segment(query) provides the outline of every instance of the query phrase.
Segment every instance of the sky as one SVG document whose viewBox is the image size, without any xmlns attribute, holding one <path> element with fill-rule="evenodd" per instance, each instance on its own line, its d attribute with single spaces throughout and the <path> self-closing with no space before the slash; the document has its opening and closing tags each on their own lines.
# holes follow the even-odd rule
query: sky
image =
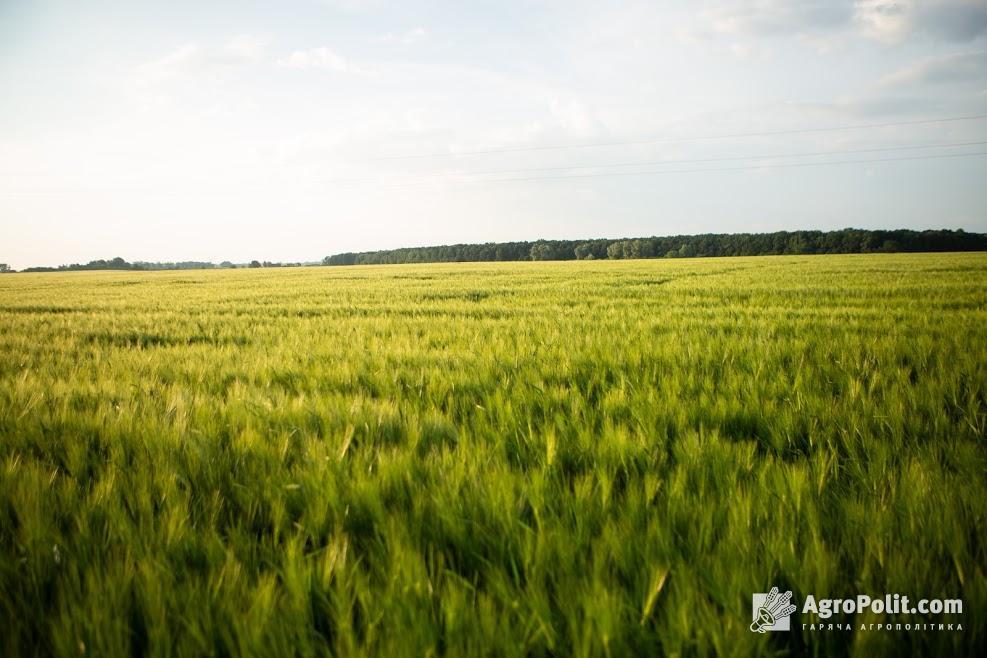
<svg viewBox="0 0 987 658">
<path fill-rule="evenodd" d="M 957 228 L 987 232 L 987 135 L 987 0 L 755 0 L 674 2 L 333 0 L 221 1 L 0 0 L 0 260 L 18 268 L 120 257 L 133 261 L 226 260 L 316 261 L 331 253 L 448 243 L 838 228 Z"/>
</svg>

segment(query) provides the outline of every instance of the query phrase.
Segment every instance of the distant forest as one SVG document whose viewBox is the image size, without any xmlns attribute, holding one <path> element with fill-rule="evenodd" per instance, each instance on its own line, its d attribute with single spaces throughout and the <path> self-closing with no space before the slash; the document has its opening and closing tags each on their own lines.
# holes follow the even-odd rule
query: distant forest
<svg viewBox="0 0 987 658">
<path fill-rule="evenodd" d="M 563 240 L 448 245 L 336 254 L 322 259 L 322 266 L 454 262 L 671 258 L 774 255 L 973 251 L 987 251 L 987 234 L 966 232 L 962 230 L 876 230 L 845 229 L 831 232 L 812 231 L 730 234 L 711 234 L 619 239 Z M 315 265 L 319 263 L 288 263 L 261 261 L 238 264 L 227 261 L 218 264 L 195 261 L 171 262 L 128 262 L 118 257 L 108 260 L 96 260 L 81 264 L 25 268 L 23 272 L 47 272 L 89 270 L 129 270 L 133 271 L 231 268 L 294 267 Z M 0 272 L 14 272 L 7 265 L 0 263 Z"/>
<path fill-rule="evenodd" d="M 531 242 L 487 243 L 405 248 L 367 252 L 334 254 L 323 259 L 323 265 L 339 265 L 503 261 L 665 258 L 783 255 L 918 252 L 987 251 L 987 234 L 966 232 L 962 230 L 876 230 L 844 229 L 830 232 L 814 231 L 779 232 L 756 234 L 711 234 L 623 239 L 561 240 L 542 240 Z"/>
<path fill-rule="evenodd" d="M 129 262 L 119 257 L 108 260 L 94 260 L 84 264 L 77 263 L 52 267 L 35 267 L 25 268 L 22 272 L 50 272 L 96 270 L 150 271 L 159 270 L 181 270 L 251 268 L 272 267 L 300 267 L 302 263 L 261 262 L 254 260 L 249 263 L 235 264 L 229 261 L 224 261 L 218 265 L 211 262 L 192 261 L 170 262 L 147 262 L 143 261 Z"/>
<path fill-rule="evenodd" d="M 127 262 L 122 258 L 118 257 L 108 260 L 94 260 L 84 264 L 78 263 L 53 267 L 32 267 L 21 270 L 25 272 L 42 272 L 65 271 L 92 270 L 161 270 L 214 268 L 215 264 L 207 262 L 197 262 L 191 261 L 187 262 L 167 263 Z"/>
</svg>

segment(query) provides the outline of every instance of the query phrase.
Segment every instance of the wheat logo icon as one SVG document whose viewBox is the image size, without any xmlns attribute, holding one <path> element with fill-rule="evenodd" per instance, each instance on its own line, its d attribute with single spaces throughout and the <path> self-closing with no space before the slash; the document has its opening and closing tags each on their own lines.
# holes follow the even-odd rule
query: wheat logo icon
<svg viewBox="0 0 987 658">
<path fill-rule="evenodd" d="M 792 592 L 788 591 L 779 596 L 779 591 L 777 587 L 773 587 L 768 594 L 758 593 L 753 594 L 753 622 L 750 627 L 751 631 L 762 633 L 769 631 L 790 631 L 790 620 L 789 615 L 796 610 L 796 606 L 790 604 Z"/>
</svg>

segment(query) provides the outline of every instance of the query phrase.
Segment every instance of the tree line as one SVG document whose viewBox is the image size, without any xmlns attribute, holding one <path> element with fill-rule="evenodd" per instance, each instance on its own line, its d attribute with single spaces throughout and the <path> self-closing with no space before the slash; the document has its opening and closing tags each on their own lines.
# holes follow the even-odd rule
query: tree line
<svg viewBox="0 0 987 658">
<path fill-rule="evenodd" d="M 971 233 L 961 230 L 866 230 L 849 228 L 835 231 L 783 231 L 771 233 L 710 234 L 622 239 L 562 240 L 541 240 L 529 242 L 462 244 L 334 254 L 323 259 L 323 265 L 389 264 L 447 262 L 518 261 L 709 257 L 775 255 L 969 251 L 987 251 L 987 234 Z"/>
<path fill-rule="evenodd" d="M 88 263 L 77 263 L 54 266 L 42 266 L 25 268 L 22 272 L 51 272 L 99 270 L 146 271 L 216 269 L 286 267 L 301 267 L 303 263 L 262 262 L 255 260 L 249 263 L 237 264 L 230 261 L 224 261 L 217 265 L 213 262 L 193 261 L 167 262 L 151 262 L 141 261 L 129 262 L 120 257 L 107 260 L 102 259 L 89 261 Z M 0 264 L 0 272 L 14 272 L 5 264 Z"/>
<path fill-rule="evenodd" d="M 393 264 L 409 263 L 615 259 L 711 257 L 739 256 L 916 252 L 987 251 L 987 234 L 945 229 L 916 231 L 907 229 L 869 230 L 848 228 L 834 231 L 782 231 L 771 233 L 711 234 L 615 239 L 521 241 L 517 242 L 445 245 L 335 254 L 323 258 L 322 265 Z M 23 272 L 49 272 L 87 270 L 184 270 L 188 269 L 298 267 L 317 263 L 253 261 L 241 264 L 225 261 L 219 264 L 197 261 L 163 262 L 128 261 L 118 257 L 53 267 L 29 267 Z M 0 263 L 0 273 L 14 272 L 8 265 Z"/>
</svg>

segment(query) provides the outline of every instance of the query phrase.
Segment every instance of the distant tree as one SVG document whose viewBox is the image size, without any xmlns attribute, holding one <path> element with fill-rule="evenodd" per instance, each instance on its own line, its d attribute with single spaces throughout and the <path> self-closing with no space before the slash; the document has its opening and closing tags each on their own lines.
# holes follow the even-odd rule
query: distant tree
<svg viewBox="0 0 987 658">
<path fill-rule="evenodd" d="M 235 266 L 233 262 L 226 260 L 228 261 L 223 261 L 220 265 L 221 268 L 235 268 Z"/>
<path fill-rule="evenodd" d="M 608 240 L 593 240 L 576 244 L 573 250 L 574 255 L 578 259 L 600 259 L 607 258 L 607 249 L 612 242 Z"/>
<path fill-rule="evenodd" d="M 617 241 L 619 242 L 614 242 L 608 246 L 607 251 L 607 257 L 611 259 L 619 259 L 624 258 L 624 241 Z"/>
<path fill-rule="evenodd" d="M 181 270 L 204 269 L 213 269 L 217 266 L 212 262 L 192 261 L 170 262 L 153 262 L 137 261 L 132 264 L 132 269 L 147 270 Z"/>
<path fill-rule="evenodd" d="M 262 266 L 260 262 L 256 260 L 252 260 L 249 265 L 250 268 L 261 268 Z"/>
<path fill-rule="evenodd" d="M 531 259 L 536 261 L 545 260 L 552 260 L 552 249 L 546 242 L 537 242 L 530 248 L 530 255 Z"/>
<path fill-rule="evenodd" d="M 581 243 L 574 248 L 574 253 L 577 259 L 581 260 L 586 259 L 593 259 L 594 257 L 592 246 L 590 243 Z"/>
<path fill-rule="evenodd" d="M 797 233 L 792 235 L 787 244 L 785 249 L 785 253 L 790 254 L 803 254 L 809 252 L 809 244 L 804 234 L 800 233 Z"/>
<path fill-rule="evenodd" d="M 8 264 L 4 263 L 0 263 L 0 273 L 8 273 L 13 272 L 13 271 Z"/>
<path fill-rule="evenodd" d="M 323 264 L 326 265 L 338 266 L 345 265 L 352 265 L 356 264 L 356 260 L 357 254 L 350 252 L 329 256 L 323 259 Z"/>
<path fill-rule="evenodd" d="M 652 240 L 644 239 L 635 239 L 631 240 L 623 241 L 623 257 L 632 259 L 651 258 L 655 256 L 655 246 Z"/>
</svg>

